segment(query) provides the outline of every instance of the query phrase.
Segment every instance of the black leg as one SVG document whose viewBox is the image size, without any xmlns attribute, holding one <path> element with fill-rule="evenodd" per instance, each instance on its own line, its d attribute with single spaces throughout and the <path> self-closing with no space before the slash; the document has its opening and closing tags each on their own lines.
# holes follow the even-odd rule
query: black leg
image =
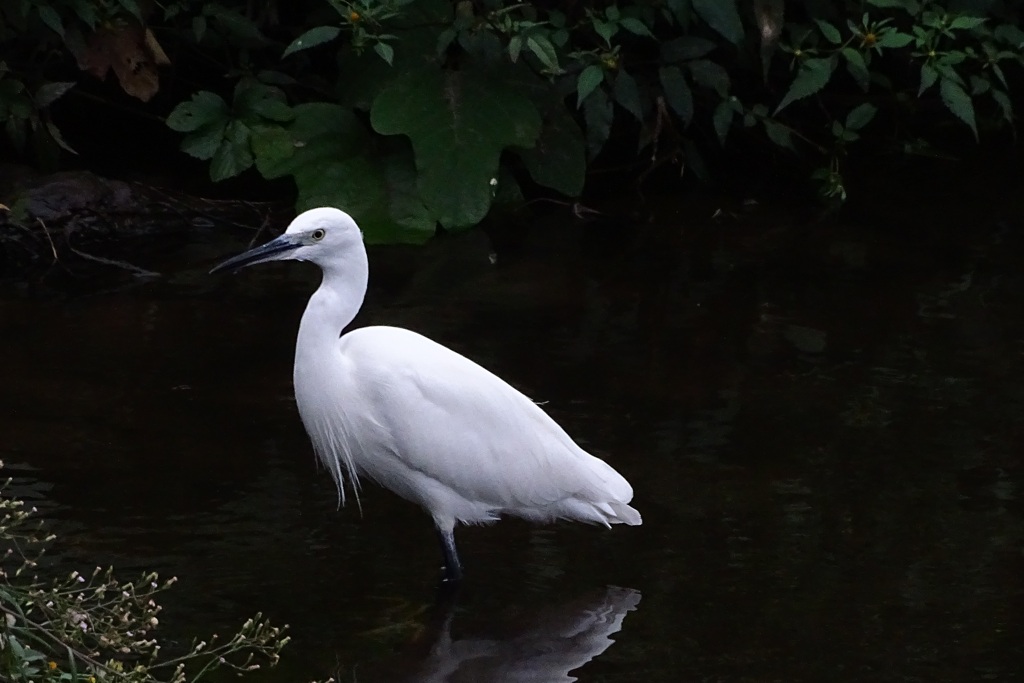
<svg viewBox="0 0 1024 683">
<path fill-rule="evenodd" d="M 463 570 L 457 554 L 453 531 L 437 529 L 439 539 L 444 560 L 442 583 L 452 584 L 456 584 L 462 580 L 463 576 Z"/>
</svg>

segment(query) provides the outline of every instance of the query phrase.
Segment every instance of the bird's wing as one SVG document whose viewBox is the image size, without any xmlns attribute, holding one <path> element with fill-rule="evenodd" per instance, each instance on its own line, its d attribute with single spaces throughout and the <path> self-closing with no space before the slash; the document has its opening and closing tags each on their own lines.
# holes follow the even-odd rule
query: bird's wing
<svg viewBox="0 0 1024 683">
<path fill-rule="evenodd" d="M 449 488 L 465 498 L 499 508 L 543 506 L 572 497 L 596 500 L 629 500 L 633 492 L 627 482 L 607 464 L 581 450 L 564 431 L 530 399 L 493 374 L 463 356 L 416 333 L 398 328 L 362 328 L 343 337 L 343 352 L 358 370 L 358 393 L 373 415 L 375 442 L 361 444 L 391 458 Z"/>
</svg>

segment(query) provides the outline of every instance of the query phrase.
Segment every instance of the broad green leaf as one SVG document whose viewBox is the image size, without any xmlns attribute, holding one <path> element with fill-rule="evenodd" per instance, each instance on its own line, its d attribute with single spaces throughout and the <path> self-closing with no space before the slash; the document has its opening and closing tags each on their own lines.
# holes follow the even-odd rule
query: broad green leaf
<svg viewBox="0 0 1024 683">
<path fill-rule="evenodd" d="M 737 7 L 736 0 L 691 0 L 694 10 L 708 25 L 732 43 L 738 45 L 743 41 L 744 31 Z"/>
<path fill-rule="evenodd" d="M 577 197 L 582 191 L 585 179 L 586 165 L 586 145 L 582 131 L 564 106 L 560 104 L 552 109 L 544 123 L 536 143 L 532 149 L 516 150 L 534 181 L 540 185 L 550 188 L 570 197 Z"/>
<path fill-rule="evenodd" d="M 971 90 L 970 94 L 973 98 L 986 92 L 992 87 L 990 81 L 986 78 L 975 75 L 970 75 Z"/>
<path fill-rule="evenodd" d="M 905 47 L 915 40 L 911 35 L 898 32 L 894 30 L 881 33 L 878 37 L 875 47 L 884 48 L 900 48 Z"/>
<path fill-rule="evenodd" d="M 847 115 L 844 128 L 856 131 L 861 129 L 871 121 L 877 112 L 877 108 L 873 105 L 869 103 L 863 103 L 854 109 Z"/>
<path fill-rule="evenodd" d="M 695 83 L 700 86 L 713 89 L 720 97 L 725 98 L 728 94 L 730 83 L 728 72 L 720 65 L 709 60 L 698 59 L 688 62 L 686 65 L 689 69 Z"/>
<path fill-rule="evenodd" d="M 639 121 L 643 121 L 643 112 L 638 88 L 635 80 L 629 73 L 624 70 L 619 70 L 613 84 L 613 95 L 615 99 L 621 106 L 632 114 Z"/>
<path fill-rule="evenodd" d="M 393 65 L 394 55 L 394 48 L 388 44 L 383 42 L 379 42 L 374 45 L 374 50 L 389 66 Z"/>
<path fill-rule="evenodd" d="M 59 13 L 49 4 L 43 3 L 38 6 L 38 12 L 40 20 L 48 27 L 62 37 L 65 35 L 63 24 Z"/>
<path fill-rule="evenodd" d="M 333 206 L 341 208 L 351 214 L 359 225 L 368 243 L 422 243 L 434 236 L 436 223 L 424 206 L 416 190 L 416 172 L 410 154 L 406 153 L 402 159 L 396 159 L 394 153 L 383 158 L 364 156 L 358 156 L 331 162 L 313 172 L 305 170 L 295 177 L 298 190 L 297 209 L 303 210 L 320 206 Z"/>
<path fill-rule="evenodd" d="M 839 44 L 843 41 L 841 35 L 838 29 L 830 23 L 820 19 L 814 19 L 824 37 L 830 42 L 834 44 Z"/>
<path fill-rule="evenodd" d="M 607 22 L 596 19 L 593 20 L 594 31 L 604 40 L 606 46 L 611 46 L 611 38 L 618 32 L 618 25 L 613 22 Z"/>
<path fill-rule="evenodd" d="M 716 46 L 713 41 L 695 36 L 686 35 L 660 44 L 661 59 L 666 62 L 677 62 L 700 58 L 712 51 Z"/>
<path fill-rule="evenodd" d="M 985 23 L 986 19 L 987 18 L 974 16 L 960 16 L 955 18 L 948 24 L 948 28 L 953 29 L 972 29 Z"/>
<path fill-rule="evenodd" d="M 1012 125 L 1014 121 L 1014 115 L 1012 103 L 1006 92 L 1000 89 L 993 88 L 991 92 L 991 96 L 997 103 L 1002 111 L 1003 117 L 1006 121 Z"/>
<path fill-rule="evenodd" d="M 254 138 L 253 149 L 258 170 L 267 180 L 290 175 L 297 176 L 305 172 L 314 174 L 331 162 L 357 155 L 366 151 L 369 144 L 369 132 L 350 109 L 334 104 L 316 102 L 297 105 L 293 110 L 295 118 L 285 126 L 277 129 L 289 135 L 290 154 L 283 153 L 282 141 L 278 139 L 264 141 L 269 147 L 265 147 Z"/>
<path fill-rule="evenodd" d="M 291 134 L 281 126 L 267 125 L 252 128 L 250 145 L 253 153 L 256 165 L 261 174 L 267 176 L 262 169 L 279 167 L 286 163 L 294 155 L 296 148 Z"/>
<path fill-rule="evenodd" d="M 510 59 L 513 63 L 517 62 L 523 46 L 523 37 L 520 33 L 509 38 L 508 51 Z"/>
<path fill-rule="evenodd" d="M 969 126 L 977 140 L 978 134 L 973 103 L 970 97 L 958 83 L 943 77 L 940 82 L 940 92 L 943 103 L 959 119 Z"/>
<path fill-rule="evenodd" d="M 550 73 L 561 73 L 562 69 L 559 67 L 557 54 L 555 49 L 547 37 L 542 34 L 537 33 L 530 36 L 526 39 L 526 46 L 537 58 Z"/>
<path fill-rule="evenodd" d="M 141 21 L 143 20 L 143 15 L 136 1 L 134 0 L 118 0 L 118 4 L 136 18 Z"/>
<path fill-rule="evenodd" d="M 597 89 L 584 100 L 584 117 L 586 124 L 586 134 L 588 153 L 590 158 L 596 157 L 603 147 L 609 136 L 614 116 L 614 107 L 603 90 Z"/>
<path fill-rule="evenodd" d="M 1019 27 L 1012 24 L 1001 24 L 994 29 L 993 36 L 1016 50 L 1024 49 L 1024 31 Z"/>
<path fill-rule="evenodd" d="M 238 175 L 252 165 L 254 160 L 250 147 L 250 129 L 239 121 L 231 121 L 227 126 L 222 140 L 211 162 L 209 173 L 211 180 L 217 182 Z"/>
<path fill-rule="evenodd" d="M 48 82 L 40 86 L 37 90 L 34 97 L 35 103 L 41 108 L 47 107 L 65 94 L 69 90 L 76 85 L 76 82 Z"/>
<path fill-rule="evenodd" d="M 201 160 L 209 160 L 216 154 L 223 139 L 227 124 L 226 120 L 215 121 L 189 133 L 182 141 L 180 149 L 191 156 Z"/>
<path fill-rule="evenodd" d="M 292 109 L 286 103 L 276 99 L 266 98 L 253 101 L 251 109 L 253 113 L 257 114 L 265 119 L 278 122 L 286 122 L 291 120 L 294 116 Z"/>
<path fill-rule="evenodd" d="M 584 100 L 603 82 L 604 76 L 604 72 L 601 66 L 597 65 L 590 65 L 583 70 L 578 77 L 577 86 L 577 109 L 581 106 Z"/>
<path fill-rule="evenodd" d="M 296 52 L 317 46 L 332 41 L 339 35 L 341 30 L 339 26 L 332 26 L 326 25 L 312 28 L 302 34 L 289 44 L 281 56 L 282 59 Z"/>
<path fill-rule="evenodd" d="M 234 9 L 215 4 L 205 6 L 203 11 L 233 42 L 243 47 L 265 47 L 271 43 L 261 32 L 253 21 L 238 11 Z"/>
<path fill-rule="evenodd" d="M 720 102 L 715 109 L 713 116 L 713 124 L 720 143 L 723 147 L 735 113 L 733 104 L 727 99 Z"/>
<path fill-rule="evenodd" d="M 857 50 L 850 47 L 846 47 L 841 50 L 841 54 L 845 59 L 848 72 L 862 90 L 867 92 L 870 86 L 870 73 L 864 58 L 862 54 Z"/>
<path fill-rule="evenodd" d="M 384 135 L 405 135 L 411 140 L 419 174 L 418 187 L 424 202 L 438 221 L 447 228 L 467 227 L 476 224 L 486 215 L 491 203 L 491 180 L 497 172 L 500 154 L 507 146 L 530 147 L 535 143 L 540 130 L 540 118 L 536 108 L 524 95 L 496 80 L 469 70 L 451 71 L 432 67 L 404 74 L 382 90 L 373 103 L 370 118 L 375 130 Z"/>
<path fill-rule="evenodd" d="M 921 69 L 921 79 L 918 94 L 919 97 L 929 88 L 933 85 L 938 78 L 939 72 L 928 63 L 923 63 Z"/>
<path fill-rule="evenodd" d="M 766 134 L 771 141 L 777 145 L 795 151 L 795 148 L 793 144 L 791 132 L 789 128 L 770 119 L 763 119 L 762 122 L 764 126 Z"/>
<path fill-rule="evenodd" d="M 920 10 L 920 6 L 917 0 L 868 0 L 868 4 L 882 8 L 892 8 L 903 9 L 911 15 L 916 15 Z"/>
<path fill-rule="evenodd" d="M 684 128 L 689 126 L 694 114 L 694 106 L 692 92 L 680 69 L 674 66 L 659 68 L 659 79 L 667 102 L 680 118 Z"/>
<path fill-rule="evenodd" d="M 216 122 L 226 123 L 229 112 L 227 103 L 217 94 L 207 91 L 201 91 L 194 94 L 190 101 L 179 103 L 168 117 L 167 124 L 171 129 L 180 132 L 192 132 Z"/>
<path fill-rule="evenodd" d="M 654 37 L 647 26 L 639 19 L 632 17 L 625 17 L 618 23 L 626 30 L 636 35 L 648 37 Z"/>
<path fill-rule="evenodd" d="M 801 64 L 797 74 L 787 93 L 774 112 L 776 114 L 790 104 L 795 101 L 805 98 L 818 92 L 826 85 L 831 77 L 834 66 L 834 60 L 829 58 L 808 58 Z"/>
</svg>

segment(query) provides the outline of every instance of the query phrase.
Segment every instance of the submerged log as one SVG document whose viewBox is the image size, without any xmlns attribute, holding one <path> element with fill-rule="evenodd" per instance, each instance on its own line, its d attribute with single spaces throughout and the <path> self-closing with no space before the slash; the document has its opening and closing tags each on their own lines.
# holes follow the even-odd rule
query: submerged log
<svg viewBox="0 0 1024 683">
<path fill-rule="evenodd" d="M 24 167 L 0 164 L 0 278 L 22 275 L 57 263 L 69 269 L 80 268 L 86 264 L 128 265 L 121 260 L 134 249 L 143 250 L 163 238 L 188 237 L 199 231 L 231 226 L 255 232 L 268 223 L 282 220 L 292 208 L 287 203 L 213 200 L 195 197 L 141 183 L 107 179 L 87 171 L 70 171 L 41 176 Z M 103 255 L 110 252 L 118 254 L 116 259 Z"/>
</svg>

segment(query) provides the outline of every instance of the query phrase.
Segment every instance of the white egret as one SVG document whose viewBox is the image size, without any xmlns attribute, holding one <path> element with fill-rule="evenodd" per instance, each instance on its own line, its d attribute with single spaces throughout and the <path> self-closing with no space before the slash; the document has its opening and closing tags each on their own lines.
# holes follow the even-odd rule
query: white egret
<svg viewBox="0 0 1024 683">
<path fill-rule="evenodd" d="M 463 576 L 454 540 L 455 523 L 486 524 L 505 514 L 536 521 L 571 520 L 600 524 L 641 525 L 641 515 L 628 504 L 634 494 L 630 483 L 609 465 L 580 448 L 553 419 L 525 395 L 469 359 L 414 332 L 390 326 L 365 327 L 342 334 L 361 307 L 367 288 L 369 266 L 361 231 L 349 215 L 335 208 L 316 208 L 298 215 L 280 237 L 217 265 L 212 271 L 231 270 L 275 260 L 309 261 L 321 267 L 323 280 L 308 302 L 298 329 L 293 378 L 298 411 L 318 456 L 332 474 L 343 505 L 346 479 L 358 501 L 359 477 L 365 476 L 425 509 L 433 517 L 444 556 L 444 580 L 457 583 Z"/>
</svg>

